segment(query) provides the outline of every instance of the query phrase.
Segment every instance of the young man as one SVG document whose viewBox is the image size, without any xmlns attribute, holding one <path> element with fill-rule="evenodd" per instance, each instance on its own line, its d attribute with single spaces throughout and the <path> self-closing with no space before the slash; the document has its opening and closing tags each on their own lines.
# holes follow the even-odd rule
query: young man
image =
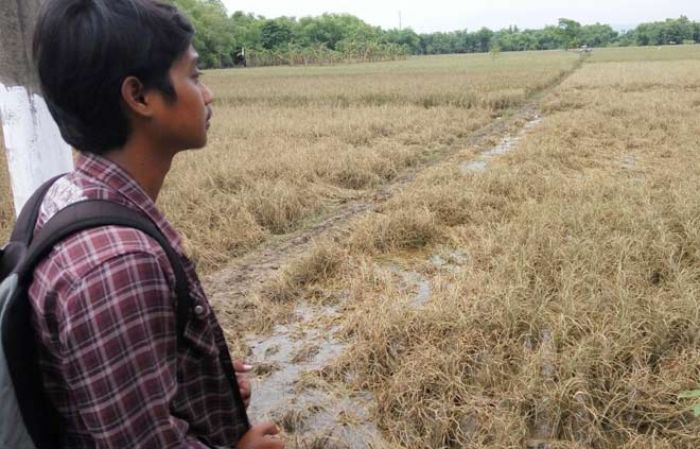
<svg viewBox="0 0 700 449">
<path fill-rule="evenodd" d="M 44 382 L 50 399 L 62 418 L 62 448 L 201 448 L 283 449 L 272 422 L 248 428 L 243 402 L 250 398 L 250 386 L 242 374 L 248 367 L 236 362 L 238 384 L 227 379 L 224 366 L 232 363 L 220 327 L 203 292 L 191 262 L 185 257 L 179 235 L 154 204 L 174 156 L 181 151 L 205 146 L 211 114 L 212 93 L 200 80 L 191 24 L 175 8 L 155 0 L 46 0 L 36 26 L 34 53 L 45 98 L 65 140 L 80 152 L 75 171 L 58 180 L 46 195 L 37 225 L 37 231 L 58 211 L 76 202 L 88 199 L 106 199 L 129 207 L 152 219 L 180 255 L 189 280 L 194 313 L 188 321 L 183 342 L 176 341 L 175 277 L 161 245 L 138 230 L 112 225 L 84 231 L 65 240 L 38 266 L 30 292 Z"/>
</svg>

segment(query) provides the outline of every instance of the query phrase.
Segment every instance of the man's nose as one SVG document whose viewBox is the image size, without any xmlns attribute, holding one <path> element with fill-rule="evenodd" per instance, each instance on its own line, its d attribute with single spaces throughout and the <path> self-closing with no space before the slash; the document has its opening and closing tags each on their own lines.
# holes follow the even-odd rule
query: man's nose
<svg viewBox="0 0 700 449">
<path fill-rule="evenodd" d="M 214 97 L 213 93 L 210 88 L 206 85 L 203 84 L 203 97 L 206 105 L 213 103 Z"/>
</svg>

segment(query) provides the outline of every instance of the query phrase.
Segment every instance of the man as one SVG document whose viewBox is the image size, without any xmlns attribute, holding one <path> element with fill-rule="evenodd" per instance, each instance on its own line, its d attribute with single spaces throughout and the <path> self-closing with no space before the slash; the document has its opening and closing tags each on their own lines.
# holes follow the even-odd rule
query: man
<svg viewBox="0 0 700 449">
<path fill-rule="evenodd" d="M 175 277 L 161 245 L 138 230 L 110 225 L 85 231 L 66 239 L 38 266 L 29 294 L 33 309 L 33 321 L 39 344 L 42 373 L 48 396 L 62 418 L 62 448 L 200 448 L 282 449 L 275 424 L 267 423 L 248 428 L 244 403 L 250 396 L 250 386 L 242 374 L 250 368 L 236 362 L 238 382 L 225 374 L 231 362 L 221 329 L 200 286 L 193 266 L 184 253 L 179 235 L 154 204 L 174 156 L 181 151 L 205 146 L 211 115 L 212 94 L 200 79 L 191 24 L 173 7 L 155 0 L 47 0 L 40 13 L 34 38 L 34 53 L 45 98 L 65 140 L 80 152 L 75 171 L 58 180 L 46 195 L 37 225 L 38 231 L 55 213 L 70 204 L 87 199 L 106 199 L 133 208 L 154 221 L 182 258 L 195 305 L 181 344 L 176 339 Z"/>
</svg>

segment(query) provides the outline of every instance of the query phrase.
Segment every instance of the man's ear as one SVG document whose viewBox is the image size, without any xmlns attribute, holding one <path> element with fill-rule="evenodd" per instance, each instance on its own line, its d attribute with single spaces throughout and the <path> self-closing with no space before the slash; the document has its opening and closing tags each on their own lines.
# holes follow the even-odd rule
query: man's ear
<svg viewBox="0 0 700 449">
<path fill-rule="evenodd" d="M 148 96 L 142 82 L 137 78 L 133 76 L 128 76 L 123 82 L 121 86 L 121 96 L 127 108 L 131 113 L 144 117 L 150 117 L 152 113 L 151 109 L 147 100 Z"/>
</svg>

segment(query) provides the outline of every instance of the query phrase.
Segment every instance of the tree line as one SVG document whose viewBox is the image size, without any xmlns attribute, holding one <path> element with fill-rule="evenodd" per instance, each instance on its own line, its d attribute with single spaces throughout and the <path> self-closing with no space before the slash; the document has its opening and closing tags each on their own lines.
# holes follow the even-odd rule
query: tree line
<svg viewBox="0 0 700 449">
<path fill-rule="evenodd" d="M 496 31 L 485 28 L 475 31 L 467 30 L 418 34 L 409 28 L 385 30 L 368 24 L 355 16 L 344 14 L 325 14 L 315 17 L 280 17 L 272 19 L 239 11 L 229 15 L 221 0 L 169 0 L 188 14 L 197 30 L 194 43 L 204 68 L 230 67 L 242 64 L 257 66 L 269 65 L 330 64 L 344 62 L 368 62 L 400 59 L 409 55 L 562 49 L 589 47 L 666 45 L 688 43 L 700 43 L 700 23 L 692 21 L 684 16 L 659 22 L 641 24 L 634 29 L 621 33 L 606 24 L 583 25 L 573 20 L 562 18 L 557 25 L 547 26 L 541 29 L 520 29 L 515 26 Z"/>
</svg>

